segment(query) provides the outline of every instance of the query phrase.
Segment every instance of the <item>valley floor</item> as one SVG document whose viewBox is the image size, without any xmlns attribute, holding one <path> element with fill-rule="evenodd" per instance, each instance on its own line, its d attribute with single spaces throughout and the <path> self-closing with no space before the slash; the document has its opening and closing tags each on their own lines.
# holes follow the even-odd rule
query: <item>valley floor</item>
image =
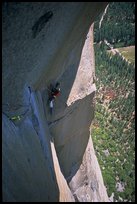
<svg viewBox="0 0 137 204">
<path fill-rule="evenodd" d="M 95 119 L 92 125 L 91 134 L 93 139 L 93 143 L 102 172 L 105 184 L 107 188 L 108 194 L 112 202 L 118 201 L 119 202 L 123 201 L 125 202 L 130 201 L 134 201 L 135 197 L 135 164 L 134 166 L 135 158 L 135 106 L 134 108 L 135 100 L 135 81 L 134 79 L 135 75 L 132 63 L 130 64 L 123 60 L 119 54 L 113 55 L 109 53 L 104 49 L 99 47 L 99 45 L 95 44 L 95 55 L 96 77 L 97 79 L 96 84 L 97 88 L 96 97 L 96 104 Z M 127 54 L 127 52 L 122 51 L 128 51 L 127 57 L 133 60 L 134 56 L 134 46 L 125 48 L 118 48 L 122 55 Z"/>
</svg>

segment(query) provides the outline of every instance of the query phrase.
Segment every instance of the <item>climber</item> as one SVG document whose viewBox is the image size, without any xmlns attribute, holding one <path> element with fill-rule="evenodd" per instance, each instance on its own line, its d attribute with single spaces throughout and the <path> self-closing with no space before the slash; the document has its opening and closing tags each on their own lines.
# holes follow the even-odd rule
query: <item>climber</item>
<svg viewBox="0 0 137 204">
<path fill-rule="evenodd" d="M 49 102 L 50 110 L 50 114 L 52 114 L 53 110 L 53 103 L 57 96 L 59 96 L 60 92 L 60 87 L 59 89 L 60 84 L 58 81 L 55 86 L 55 88 L 51 83 L 50 87 L 49 91 L 50 89 L 49 96 Z"/>
</svg>

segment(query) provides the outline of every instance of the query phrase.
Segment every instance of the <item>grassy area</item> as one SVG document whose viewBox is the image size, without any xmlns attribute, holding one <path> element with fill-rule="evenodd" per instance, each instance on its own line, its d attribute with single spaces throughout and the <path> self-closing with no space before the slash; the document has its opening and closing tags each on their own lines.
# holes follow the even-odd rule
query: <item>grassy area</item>
<svg viewBox="0 0 137 204">
<path fill-rule="evenodd" d="M 96 104 L 95 119 L 93 124 L 91 133 L 93 141 L 94 146 L 101 169 L 105 185 L 106 185 L 109 198 L 114 192 L 114 202 L 117 201 L 119 202 L 124 201 L 124 202 L 135 201 L 135 89 L 135 81 L 134 70 L 131 64 L 124 62 L 120 57 L 115 55 L 113 56 L 108 54 L 107 50 L 95 45 L 95 51 L 96 73 L 97 80 L 96 83 L 97 88 L 96 99 Z"/>
<path fill-rule="evenodd" d="M 117 48 L 124 57 L 132 63 L 135 63 L 135 46 L 128 46 L 130 47 L 125 47 Z"/>
</svg>

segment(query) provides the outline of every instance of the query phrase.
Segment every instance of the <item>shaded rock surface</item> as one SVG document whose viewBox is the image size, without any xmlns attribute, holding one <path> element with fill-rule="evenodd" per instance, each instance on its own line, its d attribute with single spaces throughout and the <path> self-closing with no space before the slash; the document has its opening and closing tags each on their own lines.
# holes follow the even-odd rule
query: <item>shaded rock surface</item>
<svg viewBox="0 0 137 204">
<path fill-rule="evenodd" d="M 108 201 L 108 198 L 94 150 L 90 136 L 90 125 L 94 116 L 94 100 L 95 90 L 94 78 L 95 72 L 93 44 L 93 28 L 91 25 L 94 21 L 95 17 L 104 9 L 107 3 L 101 2 L 52 2 L 23 2 L 19 3 L 5 2 L 2 9 L 3 20 L 2 25 L 2 34 L 3 46 L 2 50 L 3 58 L 2 88 L 3 118 L 2 152 L 3 160 L 3 171 L 2 175 L 3 183 L 3 201 L 28 202 L 38 201 L 43 202 L 57 201 L 71 202 L 78 201 L 83 202 Z M 55 101 L 52 117 L 49 112 L 48 99 L 48 88 L 51 83 L 55 84 L 58 80 L 61 85 L 61 94 Z"/>
</svg>

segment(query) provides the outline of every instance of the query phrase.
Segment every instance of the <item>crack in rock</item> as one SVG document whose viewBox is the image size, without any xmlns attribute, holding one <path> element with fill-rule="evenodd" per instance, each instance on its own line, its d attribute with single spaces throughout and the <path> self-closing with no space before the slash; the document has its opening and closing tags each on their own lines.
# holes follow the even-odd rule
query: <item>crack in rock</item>
<svg viewBox="0 0 137 204">
<path fill-rule="evenodd" d="M 44 28 L 45 25 L 49 20 L 51 17 L 52 19 L 53 13 L 52 11 L 49 11 L 47 12 L 42 16 L 38 19 L 38 21 L 34 24 L 32 28 L 33 38 L 37 38 L 36 37 L 40 31 Z"/>
</svg>

